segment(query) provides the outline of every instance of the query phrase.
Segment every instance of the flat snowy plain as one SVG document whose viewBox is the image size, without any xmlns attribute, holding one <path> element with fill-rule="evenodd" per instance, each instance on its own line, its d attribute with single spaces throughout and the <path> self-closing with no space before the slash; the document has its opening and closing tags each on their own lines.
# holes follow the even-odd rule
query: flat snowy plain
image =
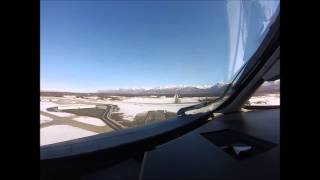
<svg viewBox="0 0 320 180">
<path fill-rule="evenodd" d="M 49 102 L 43 101 L 45 102 L 40 102 L 40 111 L 46 112 L 56 116 L 63 117 L 70 117 L 75 116 L 74 114 L 62 112 L 53 112 L 46 110 L 49 108 L 53 107 L 57 107 L 59 104 L 51 102 Z"/>
<path fill-rule="evenodd" d="M 61 105 L 73 104 L 77 103 L 90 104 L 98 103 L 115 105 L 120 109 L 115 113 L 122 113 L 123 120 L 133 121 L 135 116 L 140 113 L 144 113 L 148 111 L 163 110 L 173 112 L 177 112 L 181 108 L 197 104 L 201 98 L 197 97 L 188 97 L 180 98 L 180 103 L 174 105 L 174 98 L 162 96 L 158 97 L 153 96 L 139 97 L 130 97 L 116 96 L 118 100 L 111 100 L 109 97 L 103 100 L 87 99 L 71 97 L 64 97 L 60 99 L 56 97 L 41 97 L 42 101 L 40 103 L 40 111 L 48 113 L 53 116 L 40 115 L 40 123 L 42 124 L 47 122 L 54 121 L 53 117 L 62 118 L 69 118 L 72 120 L 96 126 L 104 126 L 105 124 L 101 119 L 85 116 L 78 116 L 70 113 L 60 112 L 52 112 L 47 110 L 47 108 L 54 107 Z M 41 145 L 50 144 L 93 135 L 98 133 L 67 125 L 53 125 L 41 128 Z M 249 100 L 252 105 L 280 105 L 280 98 L 279 94 L 270 94 L 262 96 L 254 96 Z"/>
<path fill-rule="evenodd" d="M 252 105 L 280 105 L 280 95 L 278 94 L 266 94 L 268 95 L 260 96 L 255 96 L 251 97 L 249 101 L 251 104 Z"/>
<path fill-rule="evenodd" d="M 170 97 L 169 98 L 163 97 L 158 98 L 148 97 L 133 97 L 131 98 L 127 98 L 117 101 L 108 100 L 104 101 L 108 104 L 110 104 L 117 105 L 119 109 L 118 113 L 123 113 L 123 119 L 126 120 L 133 121 L 134 118 L 137 114 L 149 111 L 162 110 L 168 111 L 176 113 L 179 109 L 199 103 L 199 98 L 180 98 L 180 103 L 176 104 L 172 103 L 174 102 L 174 98 Z"/>
<path fill-rule="evenodd" d="M 74 139 L 76 139 L 89 136 L 96 135 L 97 133 L 70 126 L 66 125 L 55 125 L 46 127 L 40 129 L 40 144 L 41 146 L 44 145 L 56 143 Z"/>
<path fill-rule="evenodd" d="M 40 129 L 40 146 L 49 144 L 56 143 L 69 140 L 76 139 L 97 134 L 97 133 L 86 130 L 79 128 L 67 125 L 52 125 L 50 126 L 44 127 Z M 59 106 L 59 104 L 48 101 L 43 101 L 41 102 L 40 103 L 40 113 L 41 111 L 47 113 L 48 113 L 53 116 L 49 117 L 45 115 L 40 114 L 40 124 L 43 124 L 49 122 L 54 122 L 55 118 L 53 117 L 59 118 L 68 118 L 68 119 L 88 124 L 98 126 L 104 126 L 105 124 L 101 119 L 85 116 L 78 116 L 70 113 L 60 112 L 53 112 L 46 110 L 49 108 L 55 107 Z"/>
</svg>

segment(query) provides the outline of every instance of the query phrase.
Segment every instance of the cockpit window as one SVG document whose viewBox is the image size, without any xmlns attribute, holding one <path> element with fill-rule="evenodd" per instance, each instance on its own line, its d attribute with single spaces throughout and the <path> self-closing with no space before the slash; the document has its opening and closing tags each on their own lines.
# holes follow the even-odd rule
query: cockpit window
<svg viewBox="0 0 320 180">
<path fill-rule="evenodd" d="M 41 82 L 40 111 L 41 145 L 51 144 L 93 135 L 115 131 L 127 128 L 141 126 L 155 122 L 175 118 L 178 111 L 184 108 L 200 104 L 211 104 L 205 108 L 213 109 L 223 102 L 234 91 L 229 85 L 235 83 L 242 69 L 250 58 L 260 45 L 279 11 L 279 0 L 235 1 L 81 1 L 49 1 L 41 0 L 40 32 L 40 78 Z"/>
</svg>

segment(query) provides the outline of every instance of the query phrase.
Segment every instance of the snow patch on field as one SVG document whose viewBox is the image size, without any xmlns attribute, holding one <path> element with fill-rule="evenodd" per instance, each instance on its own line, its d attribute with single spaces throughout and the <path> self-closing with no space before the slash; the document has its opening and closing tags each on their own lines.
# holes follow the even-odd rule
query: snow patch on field
<svg viewBox="0 0 320 180">
<path fill-rule="evenodd" d="M 168 98 L 164 96 L 157 98 L 153 97 L 149 96 L 151 97 L 134 97 L 122 100 L 122 102 L 142 103 L 158 104 L 173 103 L 174 103 L 174 98 L 172 97 L 168 97 Z M 199 102 L 199 98 L 197 97 L 188 97 L 184 98 L 179 98 L 180 102 L 183 103 L 197 103 Z"/>
<path fill-rule="evenodd" d="M 65 105 L 60 105 L 58 106 L 58 110 L 73 109 L 78 109 L 91 108 L 95 108 L 96 106 L 96 105 L 80 104 L 63 104 Z"/>
<path fill-rule="evenodd" d="M 75 116 L 74 114 L 63 112 L 52 112 L 47 110 L 47 109 L 52 107 L 56 107 L 60 104 L 58 104 L 51 102 L 47 102 L 44 101 L 40 102 L 40 111 L 46 112 L 51 114 L 54 115 L 61 117 L 68 117 Z"/>
<path fill-rule="evenodd" d="M 133 121 L 134 117 L 139 113 L 142 113 L 147 111 L 164 110 L 176 113 L 180 108 L 190 106 L 193 104 L 149 104 L 135 103 L 117 102 L 110 103 L 118 106 L 120 110 L 119 109 L 118 113 L 123 113 L 123 119 L 126 120 Z"/>
<path fill-rule="evenodd" d="M 52 121 L 53 119 L 49 117 L 42 115 L 40 115 L 40 123 L 42 124 L 43 123 Z"/>
<path fill-rule="evenodd" d="M 261 96 L 255 96 L 251 97 L 249 101 L 251 105 L 280 105 L 280 95 L 278 94 L 267 94 L 269 95 Z"/>
<path fill-rule="evenodd" d="M 88 124 L 94 125 L 97 126 L 105 126 L 105 124 L 101 119 L 85 116 L 81 116 L 79 117 L 73 118 L 73 120 Z"/>
<path fill-rule="evenodd" d="M 44 145 L 56 143 L 74 139 L 90 136 L 98 134 L 97 133 L 89 131 L 74 127 L 66 125 L 55 125 L 46 127 L 40 129 L 40 144 L 41 146 Z"/>
<path fill-rule="evenodd" d="M 124 97 L 118 98 L 122 100 L 113 101 L 115 100 L 109 100 L 105 99 L 103 102 L 106 104 L 118 105 L 119 111 L 116 112 L 118 113 L 122 113 L 122 116 L 124 120 L 126 120 L 133 121 L 135 116 L 140 113 L 143 113 L 149 111 L 163 110 L 172 112 L 176 113 L 179 109 L 196 104 L 199 104 L 199 97 L 192 97 L 180 98 L 181 103 L 175 104 L 173 103 L 174 101 L 173 97 L 169 97 L 162 96 L 157 98 L 149 96 L 147 97 Z"/>
</svg>

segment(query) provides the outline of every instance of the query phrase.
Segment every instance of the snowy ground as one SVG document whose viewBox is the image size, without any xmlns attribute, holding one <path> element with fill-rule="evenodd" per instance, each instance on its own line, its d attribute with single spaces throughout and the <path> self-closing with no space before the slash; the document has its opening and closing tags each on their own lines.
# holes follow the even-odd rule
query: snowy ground
<svg viewBox="0 0 320 180">
<path fill-rule="evenodd" d="M 40 101 L 40 111 L 46 112 L 52 114 L 56 116 L 63 117 L 70 117 L 75 116 L 74 114 L 62 112 L 53 112 L 46 110 L 49 108 L 53 107 L 57 107 L 59 104 L 51 102 L 42 101 L 41 103 Z"/>
<path fill-rule="evenodd" d="M 97 126 L 105 126 L 105 124 L 101 119 L 85 116 L 81 116 L 73 118 L 72 117 L 73 120 L 88 124 L 94 125 Z"/>
<path fill-rule="evenodd" d="M 158 97 L 153 97 L 149 96 L 151 97 L 136 97 L 128 98 L 121 101 L 124 102 L 141 103 L 159 104 L 170 104 L 174 103 L 174 98 L 172 97 L 164 97 L 166 96 Z M 181 98 L 179 99 L 181 103 L 197 103 L 199 102 L 199 98 L 197 97 L 184 97 L 186 98 Z"/>
<path fill-rule="evenodd" d="M 122 113 L 123 113 L 123 117 L 125 121 L 126 120 L 132 121 L 137 114 L 139 113 L 156 110 L 164 110 L 172 112 L 176 112 L 183 107 L 186 107 L 192 105 L 190 104 L 152 104 L 134 103 L 116 102 L 112 103 L 116 105 L 121 109 L 117 112 Z"/>
<path fill-rule="evenodd" d="M 49 126 L 40 128 L 40 146 L 64 141 L 80 138 L 97 134 L 98 133 L 79 128 L 67 125 L 53 125 Z M 72 120 L 92 125 L 97 126 L 105 126 L 105 123 L 100 119 L 91 117 L 83 116 L 78 116 L 70 113 L 62 112 L 53 112 L 46 109 L 56 107 L 62 104 L 66 105 L 68 102 L 74 106 L 74 102 L 66 100 L 62 101 L 60 99 L 49 99 L 49 101 L 40 101 L 40 112 L 46 112 L 40 115 L 40 124 L 41 124 L 56 120 L 61 120 L 61 118 L 65 118 L 67 121 Z M 53 103 L 52 100 L 56 100 Z M 49 113 L 48 115 L 45 113 Z"/>
<path fill-rule="evenodd" d="M 122 115 L 124 120 L 133 121 L 135 116 L 141 113 L 145 113 L 149 111 L 162 110 L 173 112 L 177 112 L 181 108 L 201 103 L 198 101 L 202 98 L 196 97 L 188 97 L 180 98 L 180 103 L 174 105 L 174 98 L 162 96 L 158 97 L 154 96 L 138 97 L 129 97 L 117 96 L 118 101 L 107 98 L 104 100 L 87 99 L 70 97 L 41 97 L 42 101 L 40 103 L 40 111 L 48 113 L 54 116 L 50 116 L 44 113 L 40 115 L 40 122 L 41 124 L 55 120 L 55 118 L 68 118 L 68 119 L 96 126 L 105 126 L 105 123 L 101 119 L 84 116 L 78 116 L 70 113 L 60 112 L 52 112 L 47 110 L 47 108 L 56 107 L 60 105 L 73 105 L 81 103 L 86 104 L 95 104 L 99 103 L 104 104 L 112 104 L 118 106 L 119 110 L 117 113 L 123 113 Z M 96 132 L 92 132 L 84 129 L 67 125 L 52 125 L 50 126 L 45 126 L 41 128 L 41 145 L 50 144 L 98 134 Z M 280 94 L 267 94 L 269 95 L 255 96 L 249 100 L 252 105 L 280 105 Z M 205 107 L 204 110 L 215 107 Z"/>
<path fill-rule="evenodd" d="M 131 97 L 117 96 L 118 100 L 109 100 L 111 99 L 99 100 L 89 99 L 73 98 L 67 99 L 69 98 L 64 97 L 60 99 L 55 98 L 53 99 L 57 101 L 55 103 L 51 102 L 41 102 L 41 111 L 48 112 L 46 108 L 59 106 L 59 104 L 67 104 L 68 101 L 71 104 L 73 104 L 75 100 L 84 103 L 94 103 L 110 104 L 117 105 L 119 109 L 118 113 L 123 113 L 124 120 L 132 121 L 137 114 L 149 111 L 160 110 L 164 110 L 172 112 L 177 112 L 179 109 L 199 103 L 199 97 L 189 97 L 179 98 L 180 102 L 179 104 L 174 104 L 174 97 L 168 97 L 162 96 L 158 97 L 154 96 L 138 97 Z M 59 112 L 49 112 L 50 113 L 62 117 L 68 117 L 75 116 L 69 113 Z M 89 120 L 84 120 L 83 117 L 81 121 L 85 121 L 88 123 L 93 123 Z M 45 99 L 51 99 L 49 98 L 42 98 Z"/>
<path fill-rule="evenodd" d="M 52 121 L 53 119 L 49 117 L 42 115 L 40 115 L 40 123 L 42 124 L 43 123 Z"/>
<path fill-rule="evenodd" d="M 76 139 L 97 134 L 97 133 L 89 131 L 74 127 L 66 125 L 56 125 L 52 126 L 46 127 L 40 129 L 40 144 L 41 146 L 44 145 L 61 142 L 69 140 Z"/>
<path fill-rule="evenodd" d="M 189 106 L 200 103 L 198 97 L 192 97 L 180 98 L 180 103 L 176 104 L 172 103 L 174 102 L 174 98 L 172 97 L 166 98 L 168 97 L 161 97 L 157 98 L 151 97 L 132 97 L 128 98 L 122 98 L 122 100 L 118 101 L 106 100 L 105 102 L 109 104 L 117 105 L 119 109 L 118 113 L 123 113 L 123 119 L 126 120 L 132 121 L 137 114 L 149 111 L 162 110 L 173 112 L 177 112 L 181 108 Z"/>
<path fill-rule="evenodd" d="M 72 101 L 72 104 L 68 104 L 58 105 L 58 110 L 62 110 L 73 109 L 80 109 L 91 108 L 95 108 L 96 106 L 97 105 L 84 104 L 74 103 L 76 102 Z"/>
<path fill-rule="evenodd" d="M 251 97 L 249 101 L 251 105 L 280 105 L 280 95 L 278 94 L 267 94 L 269 95 L 259 96 L 255 96 Z"/>
</svg>

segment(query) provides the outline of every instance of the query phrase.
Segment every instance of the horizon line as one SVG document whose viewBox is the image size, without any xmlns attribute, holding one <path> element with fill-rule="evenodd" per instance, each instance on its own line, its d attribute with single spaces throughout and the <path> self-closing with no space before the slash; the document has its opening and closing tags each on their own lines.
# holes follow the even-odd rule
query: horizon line
<svg viewBox="0 0 320 180">
<path fill-rule="evenodd" d="M 226 83 L 224 82 L 217 82 L 219 83 L 212 84 L 208 84 L 190 85 L 184 85 L 186 84 L 178 85 L 164 85 L 160 86 L 146 87 L 133 87 L 115 88 L 98 89 L 96 90 L 65 90 L 49 89 L 40 89 L 40 92 L 68 92 L 85 93 L 99 93 L 99 91 L 103 91 L 118 90 L 135 89 L 144 89 L 149 90 L 147 89 L 164 88 L 181 87 L 191 87 L 202 86 L 206 86 L 210 87 L 215 85 L 217 84 Z"/>
</svg>

